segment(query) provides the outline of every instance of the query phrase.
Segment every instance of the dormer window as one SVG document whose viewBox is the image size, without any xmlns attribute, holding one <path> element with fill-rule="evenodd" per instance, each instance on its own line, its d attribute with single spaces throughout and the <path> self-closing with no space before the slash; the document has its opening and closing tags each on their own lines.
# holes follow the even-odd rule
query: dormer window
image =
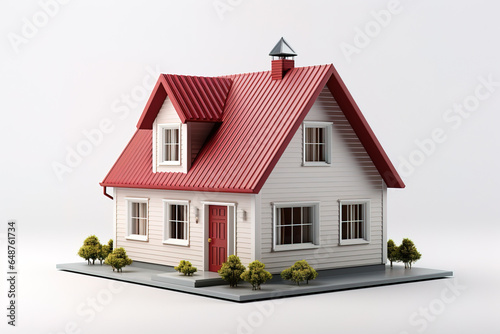
<svg viewBox="0 0 500 334">
<path fill-rule="evenodd" d="M 332 122 L 304 122 L 303 127 L 303 166 L 327 166 L 331 164 L 331 144 Z"/>
<path fill-rule="evenodd" d="M 159 125 L 160 141 L 160 164 L 165 165 L 180 165 L 180 124 L 163 124 Z"/>
</svg>

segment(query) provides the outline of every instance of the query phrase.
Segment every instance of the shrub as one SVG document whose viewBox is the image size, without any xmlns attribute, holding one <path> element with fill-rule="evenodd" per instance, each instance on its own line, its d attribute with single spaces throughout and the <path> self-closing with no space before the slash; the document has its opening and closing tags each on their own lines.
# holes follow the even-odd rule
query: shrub
<svg viewBox="0 0 500 334">
<path fill-rule="evenodd" d="M 229 282 L 230 287 L 235 287 L 241 279 L 241 275 L 245 270 L 245 266 L 241 264 L 239 257 L 235 255 L 230 255 L 227 261 L 223 263 L 221 268 L 218 272 L 222 279 Z"/>
<path fill-rule="evenodd" d="M 389 239 L 387 243 L 387 257 L 390 262 L 390 266 L 392 267 L 393 266 L 393 262 L 398 262 L 399 260 L 399 248 L 397 247 L 392 239 Z"/>
<path fill-rule="evenodd" d="M 190 276 L 194 273 L 197 272 L 197 268 L 192 266 L 192 265 L 189 261 L 181 260 L 178 266 L 174 267 L 174 271 L 175 270 L 185 275 Z"/>
<path fill-rule="evenodd" d="M 96 259 L 99 257 L 99 253 L 101 249 L 101 246 L 99 240 L 95 235 L 91 235 L 84 240 L 83 246 L 79 249 L 78 254 L 78 255 L 86 260 L 87 260 L 88 264 L 90 264 L 90 260 L 92 260 L 92 264 L 94 264 Z"/>
<path fill-rule="evenodd" d="M 127 265 L 130 265 L 133 261 L 126 255 L 126 251 L 122 248 L 116 248 L 109 254 L 105 260 L 105 264 L 106 264 L 110 265 L 113 269 L 113 271 L 117 270 L 119 272 L 123 270 L 121 269 Z"/>
<path fill-rule="evenodd" d="M 98 254 L 98 259 L 99 259 L 101 266 L 103 262 L 107 257 L 113 250 L 113 241 L 114 240 L 110 239 L 107 245 L 101 245 L 100 250 L 100 251 Z"/>
<path fill-rule="evenodd" d="M 306 284 L 308 284 L 308 281 L 316 278 L 318 274 L 315 269 L 314 269 L 304 260 L 295 262 L 293 266 L 282 271 L 281 274 L 282 279 L 286 280 L 290 280 L 300 286 L 300 282 L 306 281 Z"/>
<path fill-rule="evenodd" d="M 411 268 L 412 264 L 421 258 L 421 254 L 418 252 L 416 247 L 413 242 L 409 239 L 408 238 L 404 238 L 401 245 L 397 248 L 399 249 L 398 256 L 399 254 L 398 259 L 405 264 L 405 268 Z"/>
<path fill-rule="evenodd" d="M 248 282 L 252 285 L 252 290 L 259 290 L 261 289 L 260 285 L 264 283 L 268 280 L 272 279 L 272 275 L 267 271 L 265 269 L 265 265 L 259 261 L 256 260 L 249 264 L 248 269 L 243 273 L 239 276 L 244 280 Z"/>
</svg>

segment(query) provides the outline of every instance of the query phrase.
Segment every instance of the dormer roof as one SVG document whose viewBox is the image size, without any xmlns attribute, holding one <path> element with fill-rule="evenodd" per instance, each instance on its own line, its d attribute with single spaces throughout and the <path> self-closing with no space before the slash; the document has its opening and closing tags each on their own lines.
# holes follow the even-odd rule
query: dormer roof
<svg viewBox="0 0 500 334">
<path fill-rule="evenodd" d="M 161 74 L 155 86 L 137 125 L 137 129 L 152 129 L 152 125 L 167 95 L 168 95 L 182 122 L 185 123 L 189 121 L 206 122 L 221 122 L 225 104 L 232 82 L 231 78 L 215 77 L 185 76 L 181 75 Z"/>
</svg>

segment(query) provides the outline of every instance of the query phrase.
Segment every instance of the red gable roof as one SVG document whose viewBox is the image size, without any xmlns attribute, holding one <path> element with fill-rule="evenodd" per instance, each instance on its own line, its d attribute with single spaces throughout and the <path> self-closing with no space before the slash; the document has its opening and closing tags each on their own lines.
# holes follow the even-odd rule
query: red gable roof
<svg viewBox="0 0 500 334">
<path fill-rule="evenodd" d="M 292 68 L 282 80 L 271 80 L 271 71 L 234 75 L 223 78 L 205 78 L 161 75 L 137 126 L 137 131 L 102 183 L 101 186 L 140 188 L 230 192 L 253 193 L 259 192 L 321 91 L 327 85 L 361 141 L 388 187 L 403 188 L 404 184 L 336 71 L 332 65 Z M 170 98 L 182 121 L 221 121 L 220 127 L 201 150 L 187 173 L 152 172 L 152 124 L 167 94 Z"/>
<path fill-rule="evenodd" d="M 191 121 L 199 121 L 220 122 L 222 116 L 227 96 L 231 86 L 232 80 L 220 77 L 203 77 L 189 76 L 171 75 L 161 74 L 158 80 L 143 112 L 137 126 L 140 129 L 152 129 L 152 125 L 167 95 L 168 95 L 182 122 Z"/>
</svg>

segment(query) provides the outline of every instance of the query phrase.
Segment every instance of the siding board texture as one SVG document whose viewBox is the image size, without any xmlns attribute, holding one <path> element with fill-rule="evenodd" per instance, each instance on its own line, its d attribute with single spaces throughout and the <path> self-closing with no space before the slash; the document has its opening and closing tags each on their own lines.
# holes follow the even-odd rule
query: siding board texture
<svg viewBox="0 0 500 334">
<path fill-rule="evenodd" d="M 302 125 L 297 131 L 261 190 L 261 229 L 260 234 L 261 260 L 272 273 L 276 273 L 291 265 L 298 260 L 304 259 L 317 269 L 337 268 L 351 266 L 378 264 L 382 263 L 382 197 L 385 190 L 382 178 L 333 97 L 328 89 L 324 88 L 304 120 L 307 121 L 324 121 L 333 122 L 331 166 L 324 167 L 302 166 Z M 273 224 L 272 219 L 272 202 L 301 202 L 304 201 L 320 201 L 319 238 L 319 248 L 303 250 L 272 251 Z M 348 199 L 370 199 L 370 240 L 369 244 L 351 245 L 339 245 L 339 201 Z"/>
<path fill-rule="evenodd" d="M 116 214 L 116 228 L 117 232 L 116 247 L 124 247 L 129 257 L 133 260 L 173 266 L 178 264 L 180 260 L 188 260 L 200 270 L 204 270 L 204 244 L 207 238 L 204 231 L 203 205 L 201 201 L 237 203 L 236 240 L 236 253 L 245 265 L 253 260 L 251 252 L 251 229 L 254 219 L 251 212 L 251 194 L 228 194 L 161 190 L 122 188 L 117 188 L 115 200 L 117 209 Z M 174 200 L 190 200 L 189 225 L 189 246 L 163 244 L 163 199 Z M 149 236 L 147 241 L 127 240 L 127 210 L 125 197 L 144 198 L 149 198 L 148 215 L 148 230 Z M 199 208 L 199 223 L 195 221 L 196 208 Z M 247 213 L 247 219 L 243 220 L 242 213 L 244 209 Z"/>
</svg>

